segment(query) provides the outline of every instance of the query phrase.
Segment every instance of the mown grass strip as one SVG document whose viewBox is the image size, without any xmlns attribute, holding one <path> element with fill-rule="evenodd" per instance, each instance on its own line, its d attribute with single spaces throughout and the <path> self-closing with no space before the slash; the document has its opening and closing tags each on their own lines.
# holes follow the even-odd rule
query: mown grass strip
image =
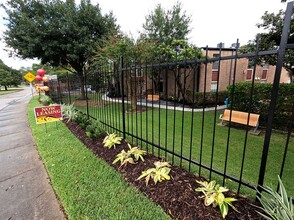
<svg viewBox="0 0 294 220">
<path fill-rule="evenodd" d="M 21 88 L 11 88 L 13 89 L 9 88 L 8 90 L 0 90 L 0 95 L 4 95 L 17 92 L 24 90 Z"/>
<path fill-rule="evenodd" d="M 57 128 L 55 123 L 47 123 L 47 134 L 45 129 L 45 125 L 36 125 L 34 117 L 33 108 L 39 105 L 36 98 L 29 103 L 28 112 L 28 116 L 33 135 L 41 157 L 48 171 L 53 187 L 61 202 L 69 219 L 166 219 L 171 218 L 159 207 L 148 199 L 134 188 L 121 179 L 120 174 L 118 173 L 104 161 L 94 156 L 92 152 L 85 147 L 67 128 L 62 122 L 57 123 Z"/>
</svg>

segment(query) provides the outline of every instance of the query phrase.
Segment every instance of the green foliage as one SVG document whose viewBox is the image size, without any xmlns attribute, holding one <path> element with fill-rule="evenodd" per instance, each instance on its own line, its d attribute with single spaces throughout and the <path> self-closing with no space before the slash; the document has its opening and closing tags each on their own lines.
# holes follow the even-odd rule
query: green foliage
<svg viewBox="0 0 294 220">
<path fill-rule="evenodd" d="M 225 197 L 223 193 L 228 191 L 228 189 L 219 185 L 220 184 L 216 184 L 216 181 L 212 181 L 208 183 L 207 181 L 196 181 L 197 183 L 201 185 L 202 186 L 195 189 L 198 192 L 202 192 L 204 195 L 204 203 L 206 206 L 213 205 L 213 207 L 219 206 L 222 217 L 225 218 L 228 213 L 229 209 L 229 205 L 230 206 L 235 209 L 233 205 L 231 203 L 237 200 L 235 198 Z"/>
<path fill-rule="evenodd" d="M 78 113 L 74 119 L 75 123 L 76 121 L 84 130 L 89 124 L 90 126 L 91 122 L 86 115 L 80 112 L 78 112 Z"/>
<path fill-rule="evenodd" d="M 119 35 L 110 36 L 103 40 L 103 42 L 104 42 L 102 46 L 97 48 L 96 55 L 95 59 L 96 58 L 100 60 L 103 58 L 106 60 L 109 59 L 117 63 L 119 63 L 120 57 L 124 56 L 124 62 L 129 64 L 130 60 L 136 59 L 135 58 L 134 50 L 135 44 L 135 43 L 134 39 L 122 34 L 117 34 Z"/>
<path fill-rule="evenodd" d="M 214 106 L 215 104 L 220 105 L 224 105 L 224 101 L 228 96 L 228 92 L 226 91 L 222 91 L 218 92 L 218 98 L 216 101 L 216 93 L 214 92 L 206 92 L 205 95 L 205 101 L 204 98 L 204 93 L 200 92 L 195 93 L 193 98 L 193 93 L 191 90 L 187 90 L 186 93 L 186 102 L 194 107 L 203 107 L 204 105 L 207 106 Z"/>
<path fill-rule="evenodd" d="M 154 183 L 157 184 L 157 182 L 161 182 L 165 180 L 170 180 L 170 178 L 169 174 L 171 169 L 170 168 L 170 164 L 167 162 L 162 162 L 158 161 L 154 163 L 155 167 L 156 168 L 151 168 L 145 171 L 143 171 L 141 175 L 138 179 L 138 180 L 144 177 L 145 177 L 146 185 L 147 186 L 149 182 L 150 178 L 153 179 Z"/>
<path fill-rule="evenodd" d="M 63 116 L 69 120 L 67 121 L 74 121 L 78 114 L 77 109 L 72 105 L 74 104 L 69 105 L 67 104 L 63 104 L 61 105 Z"/>
<path fill-rule="evenodd" d="M 2 85 L 3 86 L 5 87 L 5 90 L 7 90 L 7 87 L 12 86 L 17 86 L 21 84 L 22 78 L 22 77 L 19 71 L 17 70 L 15 70 L 9 67 L 2 62 L 2 60 L 0 60 L 0 90 Z"/>
<path fill-rule="evenodd" d="M 266 193 L 267 194 L 262 194 L 262 196 L 258 196 L 258 199 L 263 207 L 262 210 L 266 213 L 257 212 L 266 219 L 271 220 L 293 220 L 294 218 L 294 208 L 292 198 L 289 198 L 286 190 L 284 186 L 280 177 L 278 177 L 279 181 L 279 188 L 278 192 L 269 187 L 261 187 Z"/>
<path fill-rule="evenodd" d="M 112 134 L 108 134 L 104 139 L 103 141 L 104 147 L 112 148 L 113 146 L 115 149 L 116 145 L 117 144 L 121 144 L 122 137 L 117 136 L 117 134 L 113 133 Z"/>
<path fill-rule="evenodd" d="M 15 0 L 8 1 L 4 8 L 7 14 L 8 29 L 5 33 L 5 42 L 11 47 L 21 56 L 25 58 L 40 58 L 44 64 L 48 62 L 57 66 L 61 64 L 65 65 L 69 64 L 76 70 L 80 68 L 80 65 L 84 65 L 86 60 L 93 54 L 93 50 L 99 45 L 99 40 L 110 32 L 116 30 L 115 20 L 111 13 L 103 16 L 98 5 L 94 6 L 87 0 L 82 0 L 78 6 L 72 1 L 62 1 L 58 0 L 52 1 L 32 1 Z"/>
<path fill-rule="evenodd" d="M 113 164 L 117 163 L 119 160 L 121 164 L 120 166 L 126 165 L 128 163 L 135 164 L 135 162 L 141 159 L 143 162 L 144 160 L 143 155 L 147 154 L 146 153 L 146 151 L 142 150 L 137 147 L 132 147 L 130 146 L 132 145 L 128 144 L 129 149 L 126 153 L 125 150 L 123 150 L 117 155 L 115 161 L 114 159 Z"/>
<path fill-rule="evenodd" d="M 259 121 L 261 125 L 265 125 L 267 121 L 268 115 L 268 111 L 270 103 L 272 87 L 272 84 L 255 83 L 252 95 L 252 102 L 250 107 L 251 83 L 245 82 L 235 84 L 234 89 L 232 85 L 228 87 L 228 95 L 230 103 L 234 110 L 245 111 L 245 112 L 251 110 L 252 113 L 260 114 L 260 118 Z M 289 124 L 289 119 L 291 115 L 292 110 L 292 106 L 294 102 L 294 95 L 293 97 L 294 89 L 294 84 L 292 83 L 290 84 L 280 84 L 279 92 L 276 105 L 273 123 L 273 127 L 277 129 L 281 129 L 285 130 Z"/>
<path fill-rule="evenodd" d="M 144 32 L 148 39 L 152 39 L 159 43 L 164 43 L 169 46 L 174 39 L 183 40 L 187 40 L 187 36 L 191 30 L 189 26 L 191 22 L 191 16 L 187 15 L 185 11 L 182 11 L 182 6 L 179 2 L 174 5 L 172 9 L 168 10 L 164 10 L 160 4 L 156 7 L 154 11 L 147 15 L 145 19 L 146 19 L 145 24 L 143 24 Z"/>
<path fill-rule="evenodd" d="M 86 133 L 87 137 L 91 138 L 92 139 L 99 137 L 99 136 L 103 131 L 103 130 L 100 125 L 99 122 L 95 121 L 96 122 L 92 122 L 92 124 L 88 125 L 86 128 Z"/>
<path fill-rule="evenodd" d="M 4 34 L 4 39 L 7 45 L 14 49 L 14 53 L 23 58 L 36 58 L 40 59 L 42 64 L 49 64 L 56 67 L 61 66 L 74 73 L 79 77 L 81 85 L 81 98 L 85 99 L 84 88 L 84 69 L 90 62 L 91 57 L 93 56 L 96 49 L 101 43 L 102 38 L 117 31 L 118 27 L 112 13 L 103 15 L 98 4 L 93 6 L 89 0 L 81 0 L 79 5 L 72 0 L 64 1 L 60 0 L 48 1 L 39 1 L 31 0 L 27 1 L 21 0 L 8 0 L 6 5 L 2 5 L 6 12 L 7 29 Z"/>
<path fill-rule="evenodd" d="M 41 96 L 40 94 L 39 101 L 40 102 L 44 104 L 53 104 L 54 102 L 53 101 L 49 96 L 42 94 Z"/>
<path fill-rule="evenodd" d="M 166 61 L 173 62 L 178 61 L 191 60 L 199 58 L 202 56 L 201 50 L 195 46 L 191 44 L 189 44 L 186 40 L 178 39 L 173 39 L 170 44 L 163 43 L 159 44 L 157 48 L 156 49 L 157 57 L 161 62 Z"/>
</svg>

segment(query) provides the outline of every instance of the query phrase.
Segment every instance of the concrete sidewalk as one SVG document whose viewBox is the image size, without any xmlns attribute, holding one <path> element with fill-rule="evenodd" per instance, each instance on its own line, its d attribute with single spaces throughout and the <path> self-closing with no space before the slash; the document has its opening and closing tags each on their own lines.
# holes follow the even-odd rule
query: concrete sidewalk
<svg viewBox="0 0 294 220">
<path fill-rule="evenodd" d="M 31 97 L 31 90 L 27 87 L 22 91 L 15 93 L 0 96 L 0 220 L 29 219 L 51 219 L 49 220 L 66 219 L 62 211 L 61 211 L 59 203 L 50 184 L 49 178 L 42 162 L 39 157 L 28 123 L 27 116 L 27 105 Z"/>
</svg>

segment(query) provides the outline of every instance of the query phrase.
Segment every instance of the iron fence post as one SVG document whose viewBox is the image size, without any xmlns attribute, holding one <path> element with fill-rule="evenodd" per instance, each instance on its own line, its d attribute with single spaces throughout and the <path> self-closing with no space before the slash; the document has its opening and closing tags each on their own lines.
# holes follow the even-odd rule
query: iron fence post
<svg viewBox="0 0 294 220">
<path fill-rule="evenodd" d="M 69 104 L 71 104 L 71 99 L 70 92 L 70 88 L 69 75 L 67 71 L 67 78 L 68 90 Z"/>
<path fill-rule="evenodd" d="M 87 85 L 87 81 L 85 68 L 83 68 L 84 82 L 84 86 L 85 94 L 86 98 L 85 96 L 86 102 L 86 107 L 87 119 L 89 119 L 89 108 L 88 97 L 88 93 L 87 89 L 88 91 Z"/>
<path fill-rule="evenodd" d="M 126 132 L 125 115 L 125 107 L 124 90 L 124 79 L 123 62 L 123 57 L 120 57 L 120 65 L 121 81 L 121 88 L 122 92 L 121 90 L 122 98 L 122 115 L 123 131 L 123 138 L 126 139 Z"/>
<path fill-rule="evenodd" d="M 283 64 L 288 37 L 290 29 L 292 12 L 293 8 L 293 4 L 294 2 L 288 2 L 286 10 L 284 20 L 284 24 L 281 37 L 280 45 L 278 51 L 277 63 L 276 67 L 275 74 L 272 91 L 271 96 L 271 100 L 269 110 L 265 136 L 262 155 L 262 158 L 260 166 L 259 177 L 257 189 L 257 195 L 260 195 L 259 194 L 262 190 L 261 186 L 263 186 L 264 182 L 265 173 L 268 154 L 271 135 L 272 129 L 272 124 L 278 95 L 279 87 L 279 83 Z"/>
</svg>

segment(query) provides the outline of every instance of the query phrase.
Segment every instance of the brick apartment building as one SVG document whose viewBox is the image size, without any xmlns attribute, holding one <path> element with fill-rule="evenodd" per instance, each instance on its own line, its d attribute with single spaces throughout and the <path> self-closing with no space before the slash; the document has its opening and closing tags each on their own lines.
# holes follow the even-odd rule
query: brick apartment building
<svg viewBox="0 0 294 220">
<path fill-rule="evenodd" d="M 222 60 L 220 65 L 220 69 L 218 69 L 220 63 L 216 62 L 207 65 L 207 74 L 206 91 L 215 91 L 216 89 L 218 75 L 219 73 L 219 91 L 227 90 L 226 89 L 228 85 L 232 84 L 234 77 L 234 71 L 235 73 L 235 83 L 248 81 L 252 81 L 253 73 L 253 62 L 246 58 L 241 58 L 237 60 L 236 67 L 236 72 L 234 68 L 235 66 L 235 60 Z M 255 81 L 257 83 L 273 83 L 275 71 L 276 67 L 274 66 L 265 64 L 256 66 Z M 200 75 L 199 92 L 204 92 L 204 79 L 205 69 L 204 65 L 201 66 Z M 281 75 L 280 83 L 289 83 L 290 79 L 287 71 L 283 68 Z M 235 49 L 229 48 L 222 48 L 221 53 L 221 57 L 229 56 L 233 55 Z M 218 48 L 208 48 L 208 57 L 218 57 L 220 52 Z"/>
<path fill-rule="evenodd" d="M 196 72 L 196 78 L 193 77 L 194 73 L 193 69 L 184 68 L 180 68 L 177 73 L 170 71 L 168 73 L 168 77 L 165 76 L 167 72 L 163 71 L 160 73 L 158 90 L 156 89 L 150 78 L 147 78 L 147 83 L 143 82 L 146 86 L 139 86 L 143 89 L 138 93 L 144 94 L 157 93 L 164 97 L 167 89 L 167 97 L 175 96 L 180 97 L 182 96 L 178 85 L 175 81 L 177 76 L 181 78 L 179 81 L 182 85 L 185 85 L 185 92 L 191 93 L 194 87 L 195 92 L 205 92 L 216 91 L 218 83 L 218 91 L 223 91 L 227 89 L 227 86 L 233 83 L 234 75 L 235 73 L 235 83 L 242 82 L 252 82 L 253 72 L 253 62 L 247 58 L 238 58 L 236 65 L 236 72 L 235 69 L 235 59 L 222 60 L 219 65 L 218 61 L 207 64 L 207 67 L 203 63 Z M 256 66 L 255 83 L 273 83 L 276 66 L 264 64 Z M 208 48 L 208 57 L 211 58 L 220 56 L 220 52 L 219 48 L 212 48 Z M 222 48 L 221 53 L 221 57 L 232 56 L 235 50 L 234 48 Z M 289 83 L 290 79 L 287 71 L 283 68 L 280 79 L 280 83 Z M 205 68 L 207 68 L 206 72 L 206 84 L 205 82 Z M 206 89 L 203 88 L 206 85 Z"/>
</svg>

